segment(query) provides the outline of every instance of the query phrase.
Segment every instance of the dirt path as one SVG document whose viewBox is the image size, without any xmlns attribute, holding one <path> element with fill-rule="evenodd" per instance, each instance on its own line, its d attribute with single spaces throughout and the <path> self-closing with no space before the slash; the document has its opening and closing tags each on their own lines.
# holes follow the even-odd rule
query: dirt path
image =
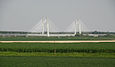
<svg viewBox="0 0 115 67">
<path fill-rule="evenodd" d="M 94 40 L 96 41 L 0 41 L 0 43 L 74 43 L 87 42 L 115 42 L 115 40 L 100 40 L 102 41 L 98 40 Z"/>
</svg>

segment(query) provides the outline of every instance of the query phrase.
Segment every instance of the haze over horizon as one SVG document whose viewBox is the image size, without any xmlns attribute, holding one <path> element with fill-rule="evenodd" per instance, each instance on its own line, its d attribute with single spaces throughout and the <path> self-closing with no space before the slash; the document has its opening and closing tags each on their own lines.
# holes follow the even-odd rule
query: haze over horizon
<svg viewBox="0 0 115 67">
<path fill-rule="evenodd" d="M 39 22 L 43 16 L 47 16 L 60 30 L 61 31 L 65 30 L 71 24 L 72 24 L 75 19 L 79 19 L 88 27 L 89 31 L 96 31 L 115 32 L 115 0 L 0 0 L 0 31 L 27 31 L 29 30 Z"/>
</svg>

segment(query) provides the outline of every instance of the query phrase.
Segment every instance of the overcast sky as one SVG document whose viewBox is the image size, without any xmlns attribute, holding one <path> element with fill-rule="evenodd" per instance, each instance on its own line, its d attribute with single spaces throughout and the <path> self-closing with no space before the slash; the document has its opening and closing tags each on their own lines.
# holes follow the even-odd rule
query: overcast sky
<svg viewBox="0 0 115 67">
<path fill-rule="evenodd" d="M 78 18 L 79 19 L 87 26 L 89 30 L 93 31 L 97 30 L 98 31 L 114 31 L 115 33 L 115 0 L 0 0 L 0 30 L 8 30 L 17 31 L 15 30 L 22 31 L 27 31 L 31 29 L 34 25 L 38 23 L 43 16 L 47 16 L 53 22 L 62 30 L 63 30 L 69 26 L 74 20 Z"/>
</svg>

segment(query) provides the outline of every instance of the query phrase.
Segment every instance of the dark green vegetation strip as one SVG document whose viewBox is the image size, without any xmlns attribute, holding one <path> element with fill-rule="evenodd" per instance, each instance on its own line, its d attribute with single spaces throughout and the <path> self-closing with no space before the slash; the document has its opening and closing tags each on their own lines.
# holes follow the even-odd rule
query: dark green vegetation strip
<svg viewBox="0 0 115 67">
<path fill-rule="evenodd" d="M 84 53 L 82 52 L 87 53 L 115 53 L 115 42 L 110 42 L 112 43 L 67 43 L 69 44 L 65 43 L 0 43 L 0 51 L 1 51 L 5 52 L 3 51 L 9 52 L 7 51 L 16 52 L 42 52 L 57 53 L 64 53 L 79 52 L 77 53 L 81 52 Z"/>
<path fill-rule="evenodd" d="M 28 52 L 0 52 L 0 56 L 59 56 L 63 57 L 61 56 L 75 57 L 102 57 L 111 58 L 115 58 L 115 53 L 54 53 L 40 52 L 30 52 L 32 53 Z"/>
<path fill-rule="evenodd" d="M 0 57 L 0 67 L 114 67 L 115 65 L 115 58 L 92 58 L 94 57 L 90 58 L 87 58 L 83 57 L 85 58 L 75 57 Z"/>
<path fill-rule="evenodd" d="M 104 36 L 98 37 L 84 36 L 79 36 L 81 37 L 77 36 L 75 37 L 0 37 L 0 41 L 51 41 L 58 40 L 56 41 L 63 40 L 61 41 L 68 40 L 115 40 L 115 36 Z"/>
</svg>

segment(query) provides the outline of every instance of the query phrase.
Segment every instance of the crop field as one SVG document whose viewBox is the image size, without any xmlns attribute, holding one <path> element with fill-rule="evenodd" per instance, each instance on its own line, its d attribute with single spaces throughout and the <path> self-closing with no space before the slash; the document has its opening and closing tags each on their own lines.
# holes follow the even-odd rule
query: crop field
<svg viewBox="0 0 115 67">
<path fill-rule="evenodd" d="M 5 51 L 20 52 L 47 52 L 51 53 L 54 52 L 59 53 L 63 53 L 78 52 L 93 53 L 101 52 L 110 53 L 114 53 L 115 51 L 115 42 L 110 42 L 112 43 L 0 43 L 0 51 Z"/>
<path fill-rule="evenodd" d="M 82 57 L 66 57 L 68 56 L 62 57 L 55 57 L 57 56 L 52 57 L 48 56 L 48 57 L 35 56 L 23 57 L 25 56 L 19 57 L 20 56 L 13 57 L 15 56 L 11 57 L 6 56 L 4 57 L 0 57 L 0 67 L 114 67 L 115 65 L 115 58 L 96 58 L 92 57 L 90 58 L 86 57 L 80 58 Z"/>
<path fill-rule="evenodd" d="M 115 65 L 115 42 L 101 42 L 95 43 L 96 42 L 92 43 L 0 43 L 0 67 L 114 67 Z"/>
<path fill-rule="evenodd" d="M 73 40 L 71 41 L 76 40 L 115 40 L 115 36 L 104 36 L 96 37 L 86 36 L 82 36 L 78 37 L 80 36 L 76 37 L 42 37 L 38 36 L 40 37 L 0 37 L 0 41 L 55 41 L 53 40 L 58 41 L 62 41 L 69 40 L 67 41 Z"/>
</svg>

